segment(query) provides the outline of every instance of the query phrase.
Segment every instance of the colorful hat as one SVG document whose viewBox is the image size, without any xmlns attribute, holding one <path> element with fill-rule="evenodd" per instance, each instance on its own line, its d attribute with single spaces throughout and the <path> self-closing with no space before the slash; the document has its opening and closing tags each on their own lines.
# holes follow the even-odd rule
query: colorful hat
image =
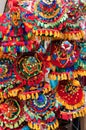
<svg viewBox="0 0 86 130">
<path fill-rule="evenodd" d="M 14 7 L 10 9 L 10 11 L 5 14 L 3 14 L 0 18 L 1 20 L 2 18 L 1 22 L 2 24 L 0 26 L 0 31 L 1 47 L 1 51 L 6 52 L 10 52 L 12 49 L 17 51 L 18 52 L 23 52 L 25 49 L 25 51 L 28 50 L 29 52 L 29 45 L 31 46 L 33 46 L 29 44 L 31 44 L 31 39 L 29 42 L 28 40 L 32 35 L 32 25 L 31 21 L 33 20 L 32 17 L 33 17 L 32 14 L 30 14 L 30 12 L 25 14 L 25 12 L 21 10 L 21 9 L 17 7 Z M 30 15 L 31 15 L 32 16 L 27 16 Z M 27 20 L 29 19 L 30 21 Z"/>
<path fill-rule="evenodd" d="M 33 100 L 30 100 L 26 101 L 26 107 L 24 108 L 27 108 L 26 111 L 27 109 L 35 114 L 40 115 L 41 116 L 46 114 L 47 112 L 52 110 L 53 111 L 54 110 L 55 102 L 55 95 L 53 94 L 54 95 L 50 94 L 47 95 L 43 94 L 39 94 L 38 98 Z"/>
<path fill-rule="evenodd" d="M 81 55 L 85 54 L 84 55 L 86 54 L 84 53 L 82 53 L 85 52 L 85 45 L 80 51 L 80 47 L 78 46 L 83 46 L 83 44 L 80 44 L 80 41 L 79 44 L 80 45 L 75 45 L 78 43 L 74 42 L 71 42 L 71 43 L 68 41 L 59 42 L 61 41 L 56 42 L 58 41 L 53 41 L 53 44 L 50 44 L 47 50 L 46 56 L 47 54 L 50 58 L 47 58 L 48 63 L 50 60 L 50 63 L 52 63 L 50 66 L 50 67 L 53 72 L 50 72 L 49 75 L 49 79 L 52 80 L 57 81 L 55 80 L 59 81 L 61 80 L 65 80 L 69 79 L 68 80 L 77 78 L 79 75 L 82 76 L 86 76 L 86 71 L 82 68 L 85 68 L 85 60 L 81 60 L 80 56 L 81 58 Z M 83 50 L 83 52 L 81 51 Z"/>
<path fill-rule="evenodd" d="M 50 50 L 49 48 L 51 48 L 51 50 L 50 54 L 51 52 L 51 63 L 59 68 L 67 68 L 73 66 L 76 61 L 77 63 L 77 61 L 79 57 L 80 52 L 77 45 L 76 46 L 74 42 L 73 44 L 68 41 L 64 41 L 60 44 L 61 43 L 58 44 L 57 42 L 51 45 L 50 46 L 50 47 L 46 50 Z"/>
<path fill-rule="evenodd" d="M 67 8 L 66 3 L 62 0 L 59 1 L 55 0 L 50 0 L 52 1 L 46 0 L 40 0 L 36 1 L 34 0 L 33 5 L 34 5 L 33 9 L 34 7 L 34 13 L 37 18 L 34 19 L 35 23 L 32 32 L 35 36 L 36 37 L 38 37 L 41 41 L 41 39 L 45 40 L 43 39 L 51 39 L 51 38 L 55 40 L 56 39 L 74 40 L 79 40 L 83 38 L 84 38 L 85 33 L 80 28 L 78 24 L 73 24 L 73 27 L 72 25 L 69 21 L 70 21 L 70 19 L 67 13 L 69 9 L 69 7 L 67 11 Z"/>
<path fill-rule="evenodd" d="M 19 102 L 21 101 L 15 98 L 10 98 L 6 99 L 1 105 L 0 103 L 0 126 L 12 129 L 19 127 L 19 125 L 21 125 L 25 120 L 23 106 L 23 102 Z"/>
<path fill-rule="evenodd" d="M 50 0 L 52 1 L 46 0 L 37 0 L 39 1 L 35 1 L 34 4 L 34 13 L 37 17 L 37 19 L 35 19 L 35 20 L 37 24 L 37 26 L 47 28 L 52 28 L 56 27 L 60 25 L 59 29 L 63 29 L 60 27 L 64 26 L 60 23 L 63 23 L 67 18 L 66 10 L 66 6 L 64 6 L 64 2 L 61 0 L 59 2 L 56 0 Z"/>
<path fill-rule="evenodd" d="M 19 56 L 19 59 L 18 57 L 16 62 L 15 69 L 16 67 L 15 71 L 16 75 L 17 75 L 27 81 L 29 86 L 31 86 L 35 84 L 38 84 L 43 80 L 44 76 L 45 72 L 46 74 L 46 69 L 44 65 L 43 67 L 43 63 L 42 63 L 37 55 L 37 53 L 36 55 L 33 51 L 33 53 L 24 53 L 24 54 Z"/>
<path fill-rule="evenodd" d="M 65 80 L 61 81 L 60 81 L 58 86 L 57 89 L 57 95 L 56 93 L 57 96 L 56 97 L 59 102 L 61 102 L 64 107 L 65 105 L 65 108 L 71 110 L 79 108 L 84 105 L 84 96 L 83 91 L 80 84 L 78 80 L 69 81 Z"/>
<path fill-rule="evenodd" d="M 45 94 L 40 94 L 38 98 L 39 99 L 31 100 L 27 100 L 26 102 L 26 106 L 25 104 L 24 108 L 26 112 L 26 118 L 28 121 L 28 123 L 29 127 L 37 130 L 41 128 L 39 127 L 44 127 L 41 125 L 43 125 L 47 128 L 49 129 L 50 128 L 53 130 L 53 129 L 58 127 L 58 121 L 56 120 L 55 113 L 53 112 L 55 108 L 55 100 L 56 102 L 55 98 L 55 95 L 53 94 L 43 95 Z M 29 120 L 31 119 L 32 121 Z"/>
<path fill-rule="evenodd" d="M 13 96 L 13 95 L 17 96 L 18 92 L 18 91 L 22 90 L 22 87 L 20 86 L 24 83 L 22 83 L 22 79 L 17 77 L 16 76 L 14 73 L 14 65 L 13 65 L 15 61 L 15 57 L 9 54 L 4 53 L 6 54 L 2 55 L 4 54 L 0 55 L 0 98 L 6 98 L 9 94 L 9 96 Z M 15 92 L 15 94 L 13 93 Z M 21 85 L 20 84 L 21 82 Z M 13 91 L 14 89 L 14 92 Z"/>
</svg>

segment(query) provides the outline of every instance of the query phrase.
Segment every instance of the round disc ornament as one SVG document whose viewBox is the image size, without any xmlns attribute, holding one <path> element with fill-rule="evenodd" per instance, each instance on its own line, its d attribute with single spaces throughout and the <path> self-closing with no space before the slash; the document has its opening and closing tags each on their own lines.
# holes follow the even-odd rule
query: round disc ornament
<svg viewBox="0 0 86 130">
<path fill-rule="evenodd" d="M 68 41 L 64 41 L 60 44 L 62 45 L 57 46 L 59 45 L 54 45 L 53 49 L 54 48 L 52 51 L 51 60 L 52 64 L 60 68 L 67 68 L 73 66 L 76 61 L 78 60 L 80 52 L 77 46 L 78 45 L 72 44 Z"/>
<path fill-rule="evenodd" d="M 27 100 L 26 103 L 25 110 L 27 113 L 27 110 L 32 112 L 33 113 L 34 113 L 41 116 L 45 114 L 49 111 L 53 110 L 55 106 L 55 100 L 56 102 L 55 97 L 55 95 L 53 94 L 46 95 L 44 94 L 39 94 L 39 95 L 38 99 L 31 100 Z"/>
<path fill-rule="evenodd" d="M 33 77 L 39 74 L 41 70 L 42 66 L 42 64 L 37 57 L 33 54 L 29 55 L 30 54 L 25 54 L 21 56 L 20 56 L 17 61 L 16 65 L 17 69 L 17 71 L 21 78 L 22 77 L 24 79 L 28 80 L 28 79 Z"/>
<path fill-rule="evenodd" d="M 63 0 L 60 0 L 59 2 L 56 0 L 38 0 L 33 3 L 34 12 L 37 17 L 37 19 L 35 20 L 37 24 L 37 28 L 38 26 L 41 27 L 48 28 L 52 28 L 60 25 L 61 24 L 62 27 L 63 25 L 61 23 L 63 23 L 67 18 L 67 16 L 65 12 L 66 12 L 66 6 L 64 7 L 61 6 L 64 4 Z"/>
<path fill-rule="evenodd" d="M 18 77 L 19 77 L 26 81 L 29 86 L 33 86 L 37 85 L 42 81 L 43 81 L 46 71 L 47 73 L 45 65 L 42 64 L 44 63 L 40 60 L 40 56 L 36 55 L 38 54 L 34 52 L 33 53 L 29 52 L 30 53 L 25 53 L 22 55 L 21 55 L 17 58 L 18 60 L 16 61 L 15 68 L 15 73 L 17 76 Z"/>
<path fill-rule="evenodd" d="M 15 98 L 10 98 L 6 99 L 1 105 L 0 103 L 0 125 L 4 127 L 5 126 L 7 128 L 13 129 L 19 127 L 19 125 L 20 125 L 24 122 L 25 118 L 23 114 L 24 114 L 23 111 L 24 111 L 23 108 L 23 103 L 18 100 Z"/>
<path fill-rule="evenodd" d="M 67 109 L 73 110 L 71 109 L 76 109 L 82 106 L 83 104 L 84 106 L 84 95 L 80 84 L 78 80 L 69 81 L 67 80 L 63 80 L 62 82 L 61 80 L 57 88 L 57 100 L 61 102 L 63 106 L 64 105 Z"/>
<path fill-rule="evenodd" d="M 21 90 L 20 82 L 22 84 L 23 84 L 22 81 L 23 80 L 19 78 L 15 75 L 14 71 L 14 67 L 15 57 L 9 54 L 4 53 L 6 54 L 2 55 L 0 55 L 0 98 L 7 98 L 8 94 L 10 96 L 16 95 L 14 96 L 17 96 L 19 90 Z M 13 94 L 12 91 L 16 90 L 14 89 L 18 90 L 15 92 L 17 92 L 15 95 L 13 91 Z"/>
</svg>

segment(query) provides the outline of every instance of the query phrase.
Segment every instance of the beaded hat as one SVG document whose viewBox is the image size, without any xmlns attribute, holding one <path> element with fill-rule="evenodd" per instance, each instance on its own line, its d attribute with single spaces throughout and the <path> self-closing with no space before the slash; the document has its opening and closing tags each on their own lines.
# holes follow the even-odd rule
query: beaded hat
<svg viewBox="0 0 86 130">
<path fill-rule="evenodd" d="M 51 55 L 51 63 L 59 68 L 67 68 L 73 66 L 75 62 L 78 62 L 76 61 L 80 58 L 79 57 L 80 52 L 77 45 L 76 46 L 74 42 L 73 44 L 68 41 L 63 41 L 62 43 L 58 42 L 58 43 L 55 41 L 52 46 L 51 44 L 50 46 L 47 50 L 49 51 L 51 48 L 51 53 L 50 51 Z"/>
<path fill-rule="evenodd" d="M 35 0 L 33 7 L 34 5 L 34 13 L 37 17 L 37 19 L 35 19 L 35 20 L 37 24 L 37 26 L 47 28 L 51 28 L 61 25 L 61 23 L 63 23 L 67 18 L 67 16 L 65 12 L 66 11 L 66 7 L 64 5 L 64 1 L 60 0 L 61 1 L 53 0 L 37 0 L 36 2 Z"/>
<path fill-rule="evenodd" d="M 43 125 L 47 128 L 49 129 L 50 128 L 53 130 L 53 129 L 58 127 L 58 120 L 56 119 L 54 111 L 55 107 L 55 103 L 56 101 L 54 97 L 56 96 L 53 94 L 44 95 L 46 94 L 40 94 L 38 98 L 38 99 L 31 100 L 27 100 L 26 103 L 25 107 L 24 108 L 26 112 L 26 116 L 27 120 L 31 119 L 33 121 L 29 122 L 31 121 L 28 121 L 28 124 L 30 128 L 35 128 L 33 129 L 39 130 L 41 126 L 42 128 L 43 126 L 41 125 Z"/>
<path fill-rule="evenodd" d="M 14 98 L 10 98 L 6 99 L 1 105 L 0 103 L 0 126 L 3 126 L 4 129 L 4 125 L 6 129 L 7 128 L 13 129 L 19 127 L 19 125 L 20 125 L 24 122 L 25 118 L 23 114 L 24 114 L 23 105 L 23 104 L 19 99 Z"/>
<path fill-rule="evenodd" d="M 1 83 L 0 88 L 0 98 L 5 98 L 9 95 L 10 96 L 14 96 L 12 95 L 17 96 L 18 92 L 18 91 L 22 90 L 21 86 L 23 83 L 22 84 L 22 79 L 16 76 L 14 72 L 14 67 L 15 57 L 9 54 L 7 56 L 6 52 L 4 55 L 0 55 L 0 85 Z M 15 95 L 14 92 L 13 91 L 15 91 Z"/>
<path fill-rule="evenodd" d="M 46 72 L 46 69 L 44 65 L 43 67 L 43 63 L 40 61 L 40 57 L 38 57 L 38 56 L 34 51 L 33 53 L 29 52 L 30 53 L 23 53 L 23 55 L 18 56 L 17 60 L 15 64 L 15 69 L 16 67 L 15 71 L 16 75 L 17 75 L 27 81 L 30 86 L 36 84 L 38 84 L 42 81 L 43 77 Z M 39 80 L 38 78 L 39 76 Z M 36 82 L 37 80 L 37 83 Z"/>
<path fill-rule="evenodd" d="M 80 84 L 78 80 L 69 81 L 65 80 L 62 81 L 61 80 L 57 88 L 57 100 L 61 102 L 64 107 L 65 105 L 66 109 L 67 109 L 71 110 L 76 109 L 84 105 L 84 96 L 83 91 Z"/>
</svg>

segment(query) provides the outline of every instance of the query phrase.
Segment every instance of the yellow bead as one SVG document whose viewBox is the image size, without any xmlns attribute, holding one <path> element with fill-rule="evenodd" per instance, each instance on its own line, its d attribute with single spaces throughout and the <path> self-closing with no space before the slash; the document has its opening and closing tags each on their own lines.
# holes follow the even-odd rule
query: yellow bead
<svg viewBox="0 0 86 130">
<path fill-rule="evenodd" d="M 57 37 L 57 32 L 55 31 L 54 33 L 54 37 Z"/>
<path fill-rule="evenodd" d="M 23 100 L 26 100 L 26 96 L 24 95 L 22 95 Z"/>
<path fill-rule="evenodd" d="M 38 93 L 36 93 L 35 97 L 36 95 L 36 99 L 38 99 Z"/>
<path fill-rule="evenodd" d="M 36 36 L 38 36 L 38 31 L 36 29 Z"/>
<path fill-rule="evenodd" d="M 27 94 L 27 99 L 30 99 L 31 96 L 29 95 L 31 94 Z"/>
<path fill-rule="evenodd" d="M 50 36 L 54 35 L 53 34 L 51 30 L 50 32 Z"/>
<path fill-rule="evenodd" d="M 48 31 L 45 31 L 45 36 L 48 36 Z"/>
<path fill-rule="evenodd" d="M 34 93 L 31 94 L 33 100 L 35 98 L 34 95 Z"/>
</svg>

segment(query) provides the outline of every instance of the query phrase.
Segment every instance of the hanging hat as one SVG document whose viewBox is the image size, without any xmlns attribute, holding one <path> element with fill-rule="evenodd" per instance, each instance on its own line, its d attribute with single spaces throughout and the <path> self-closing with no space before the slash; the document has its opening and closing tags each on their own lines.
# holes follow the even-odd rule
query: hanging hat
<svg viewBox="0 0 86 130">
<path fill-rule="evenodd" d="M 29 86 L 31 86 L 35 84 L 38 84 L 43 80 L 44 76 L 45 72 L 46 74 L 46 69 L 44 65 L 43 67 L 43 63 L 42 63 L 37 55 L 37 53 L 36 55 L 33 51 L 33 53 L 24 53 L 24 54 L 19 56 L 19 59 L 18 57 L 15 65 L 15 71 L 16 75 L 17 75 L 27 81 Z"/>
<path fill-rule="evenodd" d="M 0 26 L 0 34 L 1 46 L 1 50 L 4 52 L 12 52 L 13 49 L 15 53 L 15 51 L 18 52 L 29 51 L 30 48 L 36 45 L 32 45 L 31 44 L 31 40 L 28 41 L 28 38 L 29 40 L 32 36 L 32 30 L 34 21 L 33 18 L 34 20 L 33 14 L 29 12 L 27 13 L 23 10 L 20 8 L 14 6 L 14 7 L 11 8 L 9 12 L 6 13 L 1 16 L 0 15 L 0 20 L 2 24 Z M 30 47 L 29 49 L 29 44 L 30 46 Z"/>
<path fill-rule="evenodd" d="M 19 127 L 19 125 L 21 125 L 25 120 L 24 112 L 23 107 L 23 102 L 22 102 L 19 100 L 15 98 L 10 98 L 6 99 L 1 105 L 0 103 L 0 126 L 4 127 L 5 126 L 7 128 L 13 129 Z"/>
<path fill-rule="evenodd" d="M 25 104 L 24 108 L 26 112 L 26 119 L 28 120 L 28 124 L 30 128 L 33 128 L 37 130 L 41 127 L 43 127 L 42 125 L 42 121 L 44 125 L 47 129 L 48 127 L 51 128 L 53 130 L 53 129 L 58 127 L 58 121 L 56 120 L 55 113 L 53 112 L 55 108 L 55 100 L 56 102 L 55 97 L 55 95 L 53 94 L 43 95 L 45 94 L 40 94 L 38 98 L 38 99 L 31 100 L 27 100 L 26 102 L 26 106 Z M 32 121 L 29 121 L 30 118 Z"/>
<path fill-rule="evenodd" d="M 37 26 L 47 28 L 53 28 L 58 26 L 62 23 L 67 19 L 67 16 L 65 12 L 66 12 L 66 6 L 64 6 L 64 2 L 60 0 L 59 2 L 56 0 L 49 0 L 51 1 L 47 0 L 38 0 L 33 3 L 35 4 L 31 6 L 34 6 L 34 13 L 37 17 L 37 19 L 35 19 Z"/>
<path fill-rule="evenodd" d="M 47 94 L 49 95 L 42 94 L 40 93 L 37 99 L 31 100 L 33 99 L 26 101 L 26 105 L 25 109 L 27 112 L 27 109 L 35 114 L 40 115 L 41 115 L 41 116 L 46 114 L 47 112 L 52 110 L 53 112 L 55 105 L 55 95 L 53 94 Z"/>
<path fill-rule="evenodd" d="M 57 88 L 57 96 L 56 97 L 58 101 L 62 103 L 63 106 L 65 106 L 65 108 L 71 110 L 76 109 L 84 105 L 84 95 L 80 84 L 78 80 L 69 81 L 67 80 L 63 80 L 62 82 L 61 80 Z"/>
<path fill-rule="evenodd" d="M 74 65 L 74 63 L 76 63 L 79 57 L 80 52 L 78 46 L 74 44 L 76 43 L 73 44 L 68 41 L 64 41 L 60 44 L 61 43 L 57 44 L 56 41 L 52 46 L 51 44 L 49 48 L 51 48 L 51 63 L 59 68 L 66 68 L 70 67 Z M 48 48 L 47 50 L 49 50 Z"/>
<path fill-rule="evenodd" d="M 9 54 L 5 54 L 3 55 L 4 54 L 0 55 L 0 98 L 7 98 L 8 95 L 11 96 L 15 95 L 16 97 L 18 93 L 18 91 L 22 90 L 21 84 L 22 85 L 23 84 L 22 81 L 23 80 L 17 77 L 16 76 L 14 73 L 14 65 L 13 65 L 15 61 L 15 57 Z"/>
</svg>

